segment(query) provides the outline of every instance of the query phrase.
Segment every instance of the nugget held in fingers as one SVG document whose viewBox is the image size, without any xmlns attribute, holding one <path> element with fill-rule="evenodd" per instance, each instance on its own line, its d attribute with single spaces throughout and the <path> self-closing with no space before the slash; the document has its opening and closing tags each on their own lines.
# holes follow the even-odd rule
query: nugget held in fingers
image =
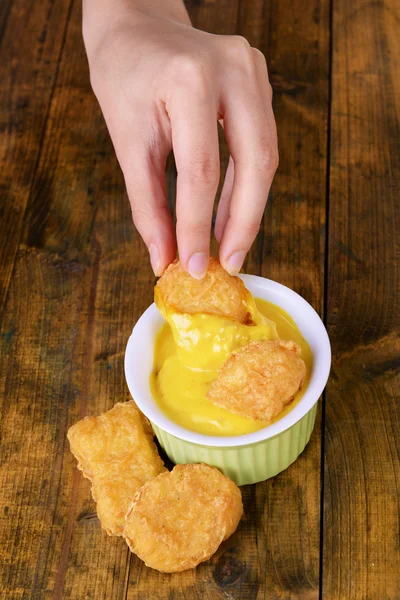
<svg viewBox="0 0 400 600">
<path fill-rule="evenodd" d="M 305 364 L 301 357 L 301 349 L 296 343 L 277 340 L 252 342 L 229 356 L 219 371 L 217 379 L 213 381 L 206 397 L 215 404 L 232 412 L 253 420 L 259 420 L 268 422 L 275 418 L 294 397 L 302 385 L 306 374 Z"/>
<path fill-rule="evenodd" d="M 130 402 L 116 404 L 111 410 L 97 417 L 87 417 L 72 426 L 67 433 L 72 452 L 78 461 L 78 467 L 92 483 L 92 495 L 96 502 L 99 519 L 109 535 L 121 535 L 124 516 L 134 495 L 141 485 L 166 470 L 153 441 L 153 434 L 150 424 L 131 400 Z"/>
<path fill-rule="evenodd" d="M 154 294 L 156 305 L 165 317 L 165 307 L 170 307 L 177 312 L 191 314 L 199 313 L 222 316 L 246 324 L 252 324 L 252 312 L 255 308 L 254 300 L 240 278 L 229 275 L 215 258 L 211 257 L 206 275 L 200 280 L 191 277 L 182 267 L 179 261 L 176 261 L 169 266 L 157 283 Z"/>
<path fill-rule="evenodd" d="M 171 473 L 164 473 L 143 485 L 137 493 L 127 514 L 123 534 L 131 550 L 139 556 L 149 567 L 164 572 L 175 572 L 193 568 L 208 559 L 215 553 L 222 541 L 228 538 L 236 529 L 243 513 L 241 493 L 236 484 L 215 468 L 204 464 L 177 465 Z"/>
</svg>

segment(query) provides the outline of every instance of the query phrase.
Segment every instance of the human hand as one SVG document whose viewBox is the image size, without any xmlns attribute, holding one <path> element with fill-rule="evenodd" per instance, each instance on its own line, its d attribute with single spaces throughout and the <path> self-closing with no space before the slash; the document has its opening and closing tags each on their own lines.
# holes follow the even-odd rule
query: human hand
<svg viewBox="0 0 400 600">
<path fill-rule="evenodd" d="M 229 273 L 237 274 L 257 234 L 278 160 L 276 128 L 272 108 L 272 94 L 264 56 L 242 37 L 214 35 L 192 28 L 181 0 L 149 0 L 145 2 L 121 0 L 84 0 L 83 34 L 89 62 L 92 86 L 102 109 L 124 176 L 135 224 L 149 250 L 152 268 L 159 276 L 175 257 L 177 243 L 181 263 L 194 277 L 201 278 L 207 269 L 213 206 L 220 175 L 217 121 L 222 123 L 231 156 L 216 215 L 215 234 L 220 246 L 220 262 Z M 176 238 L 166 199 L 165 164 L 172 148 L 177 168 Z"/>
</svg>

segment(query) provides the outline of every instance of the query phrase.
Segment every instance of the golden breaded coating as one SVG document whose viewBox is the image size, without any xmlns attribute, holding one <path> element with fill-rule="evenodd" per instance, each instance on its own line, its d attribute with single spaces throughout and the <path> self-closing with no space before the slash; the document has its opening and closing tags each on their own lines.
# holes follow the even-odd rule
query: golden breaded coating
<svg viewBox="0 0 400 600">
<path fill-rule="evenodd" d="M 129 506 L 133 499 L 136 492 L 146 480 L 159 474 L 160 470 L 151 465 L 145 475 L 130 458 L 120 463 L 110 465 L 106 474 L 102 476 L 94 478 L 92 484 L 92 496 L 96 503 L 96 508 L 98 517 L 103 527 L 109 535 L 121 534 L 124 518 Z"/>
<path fill-rule="evenodd" d="M 171 472 L 162 474 L 143 485 L 137 493 L 126 517 L 123 534 L 131 550 L 139 556 L 149 567 L 164 572 L 175 572 L 193 568 L 207 560 L 215 553 L 222 541 L 228 538 L 236 529 L 243 513 L 241 493 L 236 484 L 214 467 L 203 464 L 176 465 Z"/>
<path fill-rule="evenodd" d="M 306 374 L 306 367 L 304 362 L 301 358 L 301 349 L 296 343 L 289 341 L 276 340 L 252 342 L 229 356 L 219 371 L 217 379 L 213 381 L 206 397 L 215 404 L 241 416 L 252 419 L 269 422 L 281 412 L 286 404 L 292 400 L 302 385 Z"/>
<path fill-rule="evenodd" d="M 109 535 L 121 535 L 124 516 L 136 492 L 142 484 L 166 470 L 154 444 L 152 430 L 149 422 L 132 401 L 116 404 L 111 410 L 97 417 L 87 417 L 72 426 L 67 433 L 72 452 L 78 460 L 78 467 L 88 479 L 92 480 L 92 495 L 96 502 L 99 519 Z"/>
<path fill-rule="evenodd" d="M 168 306 L 177 312 L 191 314 L 199 313 L 222 316 L 246 324 L 252 324 L 252 309 L 254 302 L 252 297 L 240 278 L 229 275 L 215 258 L 210 257 L 208 270 L 203 279 L 199 280 L 191 277 L 182 267 L 179 261 L 172 262 L 157 283 L 154 294 L 155 302 L 161 313 L 165 316 L 165 307 Z"/>
</svg>

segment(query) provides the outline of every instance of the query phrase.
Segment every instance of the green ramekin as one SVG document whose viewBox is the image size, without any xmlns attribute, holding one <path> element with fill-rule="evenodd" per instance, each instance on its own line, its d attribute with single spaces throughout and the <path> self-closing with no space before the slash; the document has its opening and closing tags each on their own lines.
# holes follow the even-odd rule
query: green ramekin
<svg viewBox="0 0 400 600">
<path fill-rule="evenodd" d="M 313 353 L 313 365 L 311 377 L 305 393 L 296 406 L 277 422 L 261 430 L 249 434 L 228 437 L 203 435 L 186 429 L 172 421 L 162 412 L 152 396 L 149 381 L 153 367 L 155 338 L 164 321 L 154 304 L 147 309 L 135 326 L 128 342 L 125 357 L 125 375 L 131 395 L 140 409 L 149 419 L 159 442 L 173 462 L 182 464 L 203 462 L 215 466 L 239 485 L 251 484 L 273 477 L 294 462 L 307 445 L 314 427 L 318 400 L 326 384 L 330 369 L 331 357 L 329 339 L 324 326 L 316 312 L 304 299 L 288 288 L 270 280 L 250 275 L 242 275 L 243 281 L 255 297 L 262 298 L 280 306 L 292 316 Z"/>
</svg>

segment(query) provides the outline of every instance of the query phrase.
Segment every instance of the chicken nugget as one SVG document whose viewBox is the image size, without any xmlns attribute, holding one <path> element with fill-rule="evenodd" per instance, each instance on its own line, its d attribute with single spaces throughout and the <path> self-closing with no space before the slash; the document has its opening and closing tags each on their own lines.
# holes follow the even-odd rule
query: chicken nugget
<svg viewBox="0 0 400 600">
<path fill-rule="evenodd" d="M 147 466 L 147 470 L 143 471 L 143 465 L 138 466 L 131 457 L 115 464 L 110 464 L 106 474 L 96 477 L 92 481 L 92 496 L 96 503 L 96 508 L 98 517 L 103 527 L 109 535 L 121 535 L 125 515 L 137 491 L 142 485 L 146 481 L 157 476 L 160 472 L 159 466 L 153 463 Z"/>
<path fill-rule="evenodd" d="M 92 495 L 96 502 L 99 519 L 109 535 L 121 535 L 124 516 L 134 495 L 141 485 L 166 470 L 153 441 L 153 434 L 150 424 L 131 400 L 130 402 L 118 403 L 109 411 L 96 417 L 87 417 L 77 423 L 70 428 L 67 435 L 72 452 L 78 461 L 78 467 L 92 483 Z"/>
<path fill-rule="evenodd" d="M 166 317 L 166 306 L 170 307 L 177 312 L 191 314 L 201 313 L 226 317 L 244 324 L 251 324 L 253 320 L 253 314 L 256 310 L 253 298 L 240 278 L 229 275 L 222 267 L 217 259 L 210 257 L 206 275 L 200 280 L 191 277 L 182 267 L 179 261 L 172 262 L 157 283 L 154 294 L 156 304 L 162 314 Z"/>
<path fill-rule="evenodd" d="M 220 369 L 218 376 L 211 384 L 207 396 L 213 403 L 234 413 L 250 419 L 268 422 L 275 418 L 294 397 L 302 385 L 306 374 L 306 367 L 304 362 L 301 358 L 301 349 L 295 342 L 289 341 L 276 340 L 252 342 L 230 355 Z"/>
<path fill-rule="evenodd" d="M 131 550 L 139 556 L 149 567 L 164 572 L 176 572 L 196 567 L 200 563 L 209 559 L 216 551 L 222 542 L 230 536 L 236 529 L 243 513 L 241 493 L 237 485 L 217 469 L 205 464 L 176 465 L 171 472 L 162 474 L 142 486 L 135 496 L 126 516 L 123 534 Z"/>
</svg>

